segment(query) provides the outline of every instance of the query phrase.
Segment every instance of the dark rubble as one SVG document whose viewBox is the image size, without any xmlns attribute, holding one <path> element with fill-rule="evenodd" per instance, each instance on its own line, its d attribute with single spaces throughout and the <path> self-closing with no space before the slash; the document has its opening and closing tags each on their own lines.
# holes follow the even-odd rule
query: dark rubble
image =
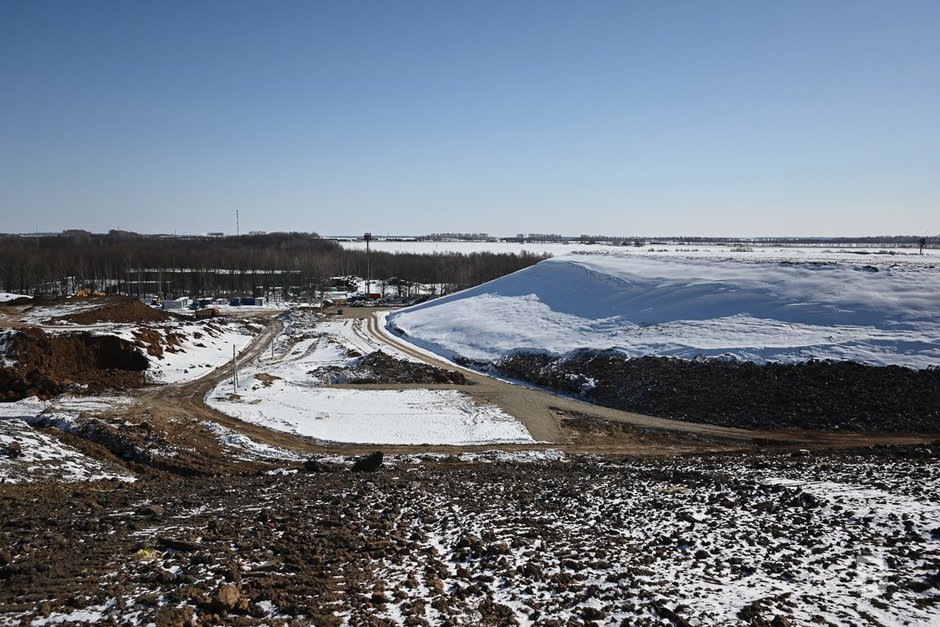
<svg viewBox="0 0 940 627">
<path fill-rule="evenodd" d="M 912 621 L 923 625 L 940 617 L 940 459 L 931 448 L 918 447 L 841 452 L 820 456 L 797 454 L 713 456 L 642 460 L 582 456 L 520 463 L 512 454 L 389 458 L 377 472 L 351 472 L 352 459 L 326 461 L 317 473 L 293 468 L 247 474 L 184 479 L 154 471 L 134 484 L 110 483 L 0 485 L 0 623 L 17 624 L 43 618 L 74 624 L 375 625 L 622 624 L 626 625 L 803 624 L 814 617 L 828 624 Z"/>
</svg>

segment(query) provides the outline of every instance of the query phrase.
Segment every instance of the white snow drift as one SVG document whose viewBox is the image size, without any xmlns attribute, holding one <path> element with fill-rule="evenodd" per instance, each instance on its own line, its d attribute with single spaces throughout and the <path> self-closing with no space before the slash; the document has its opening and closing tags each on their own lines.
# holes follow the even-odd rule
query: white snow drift
<svg viewBox="0 0 940 627">
<path fill-rule="evenodd" d="M 389 329 L 403 331 L 413 343 L 447 357 L 458 355 L 477 360 L 492 360 L 514 350 L 527 349 L 562 354 L 579 348 L 616 349 L 630 356 L 655 355 L 687 358 L 723 356 L 758 362 L 792 362 L 816 358 L 924 368 L 940 364 L 940 268 L 933 264 L 794 263 L 787 261 L 699 258 L 675 256 L 573 254 L 546 260 L 534 266 L 483 285 L 389 315 Z"/>
</svg>

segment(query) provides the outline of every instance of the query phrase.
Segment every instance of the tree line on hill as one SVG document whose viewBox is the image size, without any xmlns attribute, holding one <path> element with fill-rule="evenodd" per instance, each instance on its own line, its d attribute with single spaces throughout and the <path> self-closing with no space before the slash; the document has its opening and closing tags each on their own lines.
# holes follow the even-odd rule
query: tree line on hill
<svg viewBox="0 0 940 627">
<path fill-rule="evenodd" d="M 527 253 L 449 252 L 429 254 L 352 251 L 312 233 L 275 233 L 222 237 L 198 236 L 152 236 L 120 231 L 98 234 L 75 230 L 56 235 L 36 236 L 0 235 L 0 291 L 15 293 L 65 295 L 84 290 L 129 294 L 166 296 L 250 294 L 278 289 L 297 296 L 309 296 L 328 285 L 332 276 L 356 276 L 404 284 L 418 283 L 433 285 L 439 294 L 477 285 L 534 264 L 546 257 Z"/>
</svg>

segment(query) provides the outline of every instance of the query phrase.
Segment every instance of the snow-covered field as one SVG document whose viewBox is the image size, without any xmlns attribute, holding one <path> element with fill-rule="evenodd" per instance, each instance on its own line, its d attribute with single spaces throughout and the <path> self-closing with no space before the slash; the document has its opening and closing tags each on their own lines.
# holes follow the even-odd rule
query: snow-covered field
<svg viewBox="0 0 940 627">
<path fill-rule="evenodd" d="M 926 258 L 935 261 L 940 260 L 940 249 L 924 249 L 924 255 L 918 255 L 918 249 L 913 247 L 880 248 L 821 246 L 802 246 L 697 244 L 653 243 L 640 247 L 573 242 L 561 243 L 533 242 L 395 241 L 371 240 L 370 250 L 383 252 L 428 254 L 454 252 L 467 254 L 484 252 L 501 253 L 517 253 L 524 252 L 557 256 L 578 252 L 582 253 L 595 252 L 647 256 L 676 255 L 708 257 L 727 257 L 820 260 L 837 260 L 875 258 L 891 259 L 897 261 L 909 259 L 922 261 Z M 338 241 L 342 247 L 352 250 L 365 250 L 365 241 Z"/>
<path fill-rule="evenodd" d="M 485 252 L 515 254 L 523 252 L 538 254 L 561 255 L 577 250 L 584 251 L 599 251 L 615 249 L 614 247 L 602 244 L 558 243 L 532 242 L 527 243 L 511 242 L 467 242 L 395 241 L 373 240 L 370 244 L 370 250 L 382 252 L 430 254 L 452 252 L 467 254 Z M 352 250 L 365 250 L 365 241 L 338 241 L 342 247 Z"/>
<path fill-rule="evenodd" d="M 451 390 L 412 389 L 396 390 L 359 389 L 324 387 L 323 367 L 350 367 L 359 356 L 381 348 L 358 329 L 362 321 L 346 319 L 317 322 L 308 316 L 290 320 L 276 343 L 274 356 L 267 355 L 239 370 L 237 393 L 231 381 L 220 384 L 206 399 L 207 403 L 222 412 L 246 421 L 289 432 L 335 442 L 390 444 L 475 444 L 533 441 L 526 429 L 516 420 L 495 407 L 478 404 L 465 394 Z M 383 350 L 402 360 L 405 356 L 383 346 Z"/>
<path fill-rule="evenodd" d="M 518 349 L 564 353 L 580 348 L 617 349 L 630 356 L 657 355 L 685 358 L 726 357 L 760 362 L 790 362 L 817 359 L 851 360 L 871 364 L 926 368 L 940 363 L 940 257 L 918 256 L 875 255 L 823 260 L 809 251 L 805 257 L 738 254 L 671 253 L 575 254 L 556 257 L 484 285 L 388 315 L 389 328 L 402 330 L 413 343 L 447 357 L 458 355 L 484 362 Z"/>
</svg>

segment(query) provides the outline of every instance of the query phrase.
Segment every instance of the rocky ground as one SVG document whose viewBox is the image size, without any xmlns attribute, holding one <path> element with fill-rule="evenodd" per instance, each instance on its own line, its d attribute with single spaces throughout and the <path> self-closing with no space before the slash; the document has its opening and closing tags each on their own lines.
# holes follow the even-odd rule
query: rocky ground
<svg viewBox="0 0 940 627">
<path fill-rule="evenodd" d="M 387 458 L 377 472 L 351 471 L 352 458 L 322 458 L 316 463 L 225 476 L 190 478 L 139 468 L 137 482 L 47 483 L 0 487 L 0 624 L 385 624 L 542 625 L 597 624 L 654 625 L 936 624 L 940 613 L 940 467 L 936 448 L 917 447 L 843 452 L 829 455 L 704 456 L 659 460 L 507 454 Z"/>
<path fill-rule="evenodd" d="M 501 374 L 580 398 L 592 403 L 638 413 L 686 421 L 752 429 L 801 429 L 936 433 L 940 427 L 940 368 L 917 370 L 895 366 L 877 367 L 851 362 L 813 361 L 791 364 L 764 364 L 714 359 L 692 361 L 672 358 L 648 357 L 630 359 L 614 351 L 581 351 L 561 358 L 542 353 L 516 353 L 491 366 Z"/>
</svg>

